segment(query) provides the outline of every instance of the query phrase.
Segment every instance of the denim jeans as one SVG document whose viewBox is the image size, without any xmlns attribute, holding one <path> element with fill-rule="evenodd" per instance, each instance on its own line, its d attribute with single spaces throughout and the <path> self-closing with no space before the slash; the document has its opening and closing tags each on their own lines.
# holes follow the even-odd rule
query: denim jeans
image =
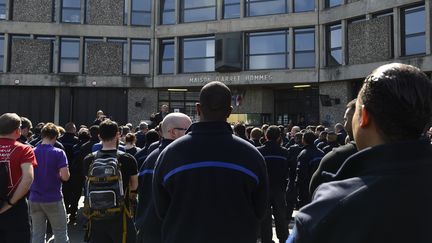
<svg viewBox="0 0 432 243">
<path fill-rule="evenodd" d="M 46 220 L 49 220 L 53 231 L 54 237 L 56 243 L 68 243 L 69 239 L 67 231 L 67 222 L 65 206 L 62 199 L 61 201 L 48 203 L 29 202 L 30 208 L 30 213 L 32 220 L 32 243 L 45 243 Z"/>
</svg>

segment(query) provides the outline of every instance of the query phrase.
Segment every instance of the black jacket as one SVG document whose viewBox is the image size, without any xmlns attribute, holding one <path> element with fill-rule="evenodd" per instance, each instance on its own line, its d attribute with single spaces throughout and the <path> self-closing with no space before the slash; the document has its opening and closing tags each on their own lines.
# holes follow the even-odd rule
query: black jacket
<svg viewBox="0 0 432 243">
<path fill-rule="evenodd" d="M 258 148 L 259 152 L 261 153 L 265 160 L 267 168 L 269 180 L 269 186 L 271 192 L 285 192 L 287 185 L 287 179 L 289 172 L 288 154 L 288 150 L 279 144 L 274 141 L 268 141 L 264 143 L 264 145 Z"/>
<path fill-rule="evenodd" d="M 322 151 L 326 154 L 330 152 L 330 150 L 331 152 L 333 148 L 336 148 L 340 146 L 341 145 L 337 142 L 330 142 L 324 147 L 323 147 Z"/>
<path fill-rule="evenodd" d="M 152 180 L 154 172 L 155 165 L 158 157 L 161 151 L 174 140 L 169 140 L 165 139 L 161 141 L 160 146 L 151 153 L 145 160 L 140 169 L 139 176 L 138 197 L 138 201 L 135 218 L 135 223 L 138 233 L 137 240 L 139 241 L 136 243 L 144 243 L 148 242 L 155 243 L 162 242 L 161 235 L 162 222 L 158 216 L 157 216 L 153 198 L 152 189 Z"/>
<path fill-rule="evenodd" d="M 288 160 L 290 169 L 289 172 L 288 181 L 287 192 L 294 193 L 296 194 L 296 187 L 295 183 L 297 172 L 296 173 L 297 165 L 297 160 L 298 156 L 303 149 L 302 145 L 297 144 L 295 144 L 288 147 Z"/>
<path fill-rule="evenodd" d="M 74 157 L 74 146 L 79 143 L 79 141 L 78 137 L 74 136 L 76 135 L 72 133 L 65 133 L 63 136 L 58 139 L 58 140 L 64 147 L 64 148 L 68 161 L 73 161 Z"/>
<path fill-rule="evenodd" d="M 365 149 L 348 158 L 337 173 L 333 182 L 322 184 L 315 192 L 312 203 L 301 209 L 296 218 L 296 226 L 289 242 L 302 243 L 380 243 L 384 242 L 401 243 L 411 242 L 422 243 L 432 242 L 432 235 L 430 231 L 432 227 L 432 191 L 428 188 L 432 188 L 432 147 L 429 142 L 417 140 L 377 146 Z"/>
<path fill-rule="evenodd" d="M 317 187 L 323 183 L 328 182 L 332 180 L 332 175 L 336 174 L 336 173 L 342 165 L 346 159 L 358 151 L 355 142 L 351 140 L 351 142 L 339 147 L 334 149 L 324 156 L 321 161 L 317 169 L 312 176 L 309 188 L 312 195 Z"/>
<path fill-rule="evenodd" d="M 159 216 L 163 219 L 162 234 L 163 243 L 221 243 L 255 243 L 257 239 L 257 229 L 259 220 L 263 218 L 268 202 L 268 179 L 264 159 L 255 147 L 245 140 L 233 135 L 230 125 L 225 122 L 200 122 L 191 125 L 189 133 L 173 142 L 163 150 L 158 159 L 153 180 L 155 205 Z"/>
</svg>

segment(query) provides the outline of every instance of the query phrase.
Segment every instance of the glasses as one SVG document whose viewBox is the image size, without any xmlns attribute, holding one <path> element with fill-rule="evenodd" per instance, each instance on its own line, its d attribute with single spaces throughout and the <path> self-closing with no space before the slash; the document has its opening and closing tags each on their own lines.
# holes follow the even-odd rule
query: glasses
<svg viewBox="0 0 432 243">
<path fill-rule="evenodd" d="M 182 131 L 186 131 L 188 129 L 186 128 L 172 128 L 174 129 Z"/>
</svg>

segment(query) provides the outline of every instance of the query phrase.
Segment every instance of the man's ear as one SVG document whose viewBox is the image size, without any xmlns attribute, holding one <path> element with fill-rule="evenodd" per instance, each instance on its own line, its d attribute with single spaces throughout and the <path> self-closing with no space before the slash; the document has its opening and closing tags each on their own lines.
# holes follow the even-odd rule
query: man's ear
<svg viewBox="0 0 432 243">
<path fill-rule="evenodd" d="M 200 103 L 196 103 L 196 111 L 198 116 L 201 116 L 201 107 Z"/>
<path fill-rule="evenodd" d="M 227 112 L 226 118 L 227 118 L 231 115 L 233 108 L 234 107 L 230 106 Z"/>
<path fill-rule="evenodd" d="M 371 121 L 370 113 L 369 112 L 363 105 L 361 109 L 361 110 L 360 127 L 364 128 L 368 126 L 369 126 L 369 125 Z"/>
</svg>

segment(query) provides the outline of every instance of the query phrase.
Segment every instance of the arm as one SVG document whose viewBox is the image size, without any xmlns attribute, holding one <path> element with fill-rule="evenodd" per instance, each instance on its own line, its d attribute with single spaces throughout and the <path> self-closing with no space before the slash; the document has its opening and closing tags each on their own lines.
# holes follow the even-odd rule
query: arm
<svg viewBox="0 0 432 243">
<path fill-rule="evenodd" d="M 138 186 L 138 175 L 134 175 L 130 177 L 129 184 L 130 191 L 134 191 L 137 190 Z"/>
<path fill-rule="evenodd" d="M 16 190 L 10 199 L 10 203 L 13 204 L 17 203 L 18 201 L 26 195 L 29 190 L 34 178 L 33 167 L 32 162 L 27 162 L 29 163 L 25 163 L 21 164 L 22 176 L 21 180 L 20 181 Z M 4 213 L 6 211 L 12 207 L 12 206 L 8 204 L 4 204 L 2 208 L 0 208 L 0 214 Z"/>
<path fill-rule="evenodd" d="M 64 181 L 68 181 L 70 177 L 70 173 L 68 167 L 64 167 L 62 168 L 61 168 L 59 172 L 61 180 Z"/>
</svg>

